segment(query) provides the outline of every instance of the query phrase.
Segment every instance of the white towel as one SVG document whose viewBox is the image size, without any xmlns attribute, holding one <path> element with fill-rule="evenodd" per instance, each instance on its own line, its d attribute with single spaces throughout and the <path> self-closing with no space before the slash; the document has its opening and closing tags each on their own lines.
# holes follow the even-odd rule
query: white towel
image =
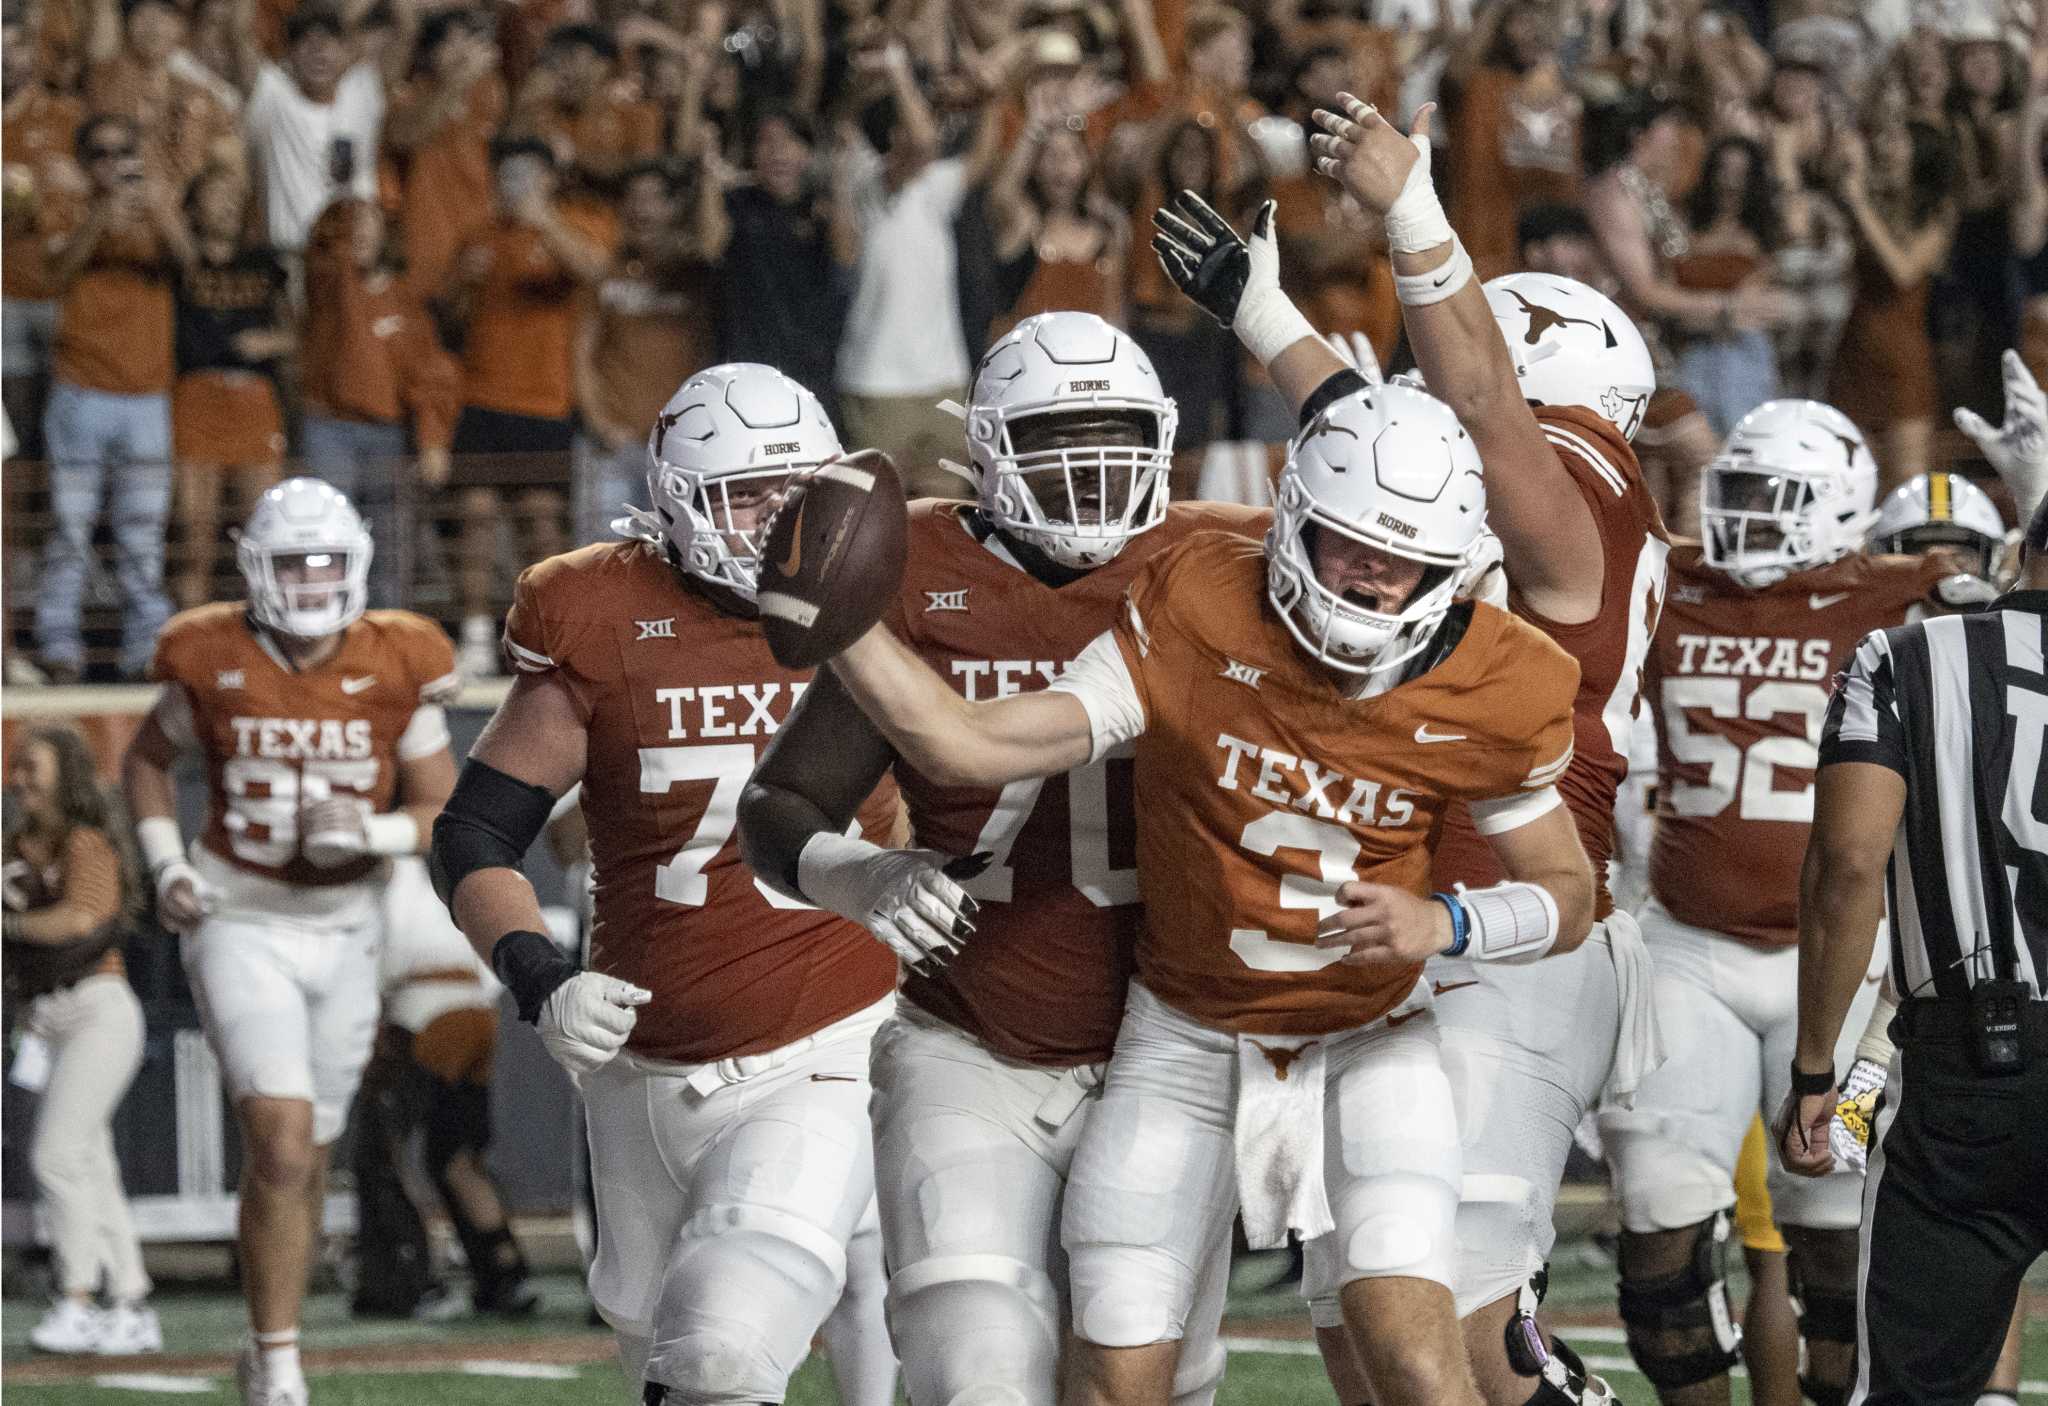
<svg viewBox="0 0 2048 1406">
<path fill-rule="evenodd" d="M 1619 1018 L 1614 1062 L 1605 1092 L 1606 1099 L 1624 1108 L 1633 1108 L 1633 1096 L 1645 1078 L 1664 1062 L 1665 1056 L 1655 1012 L 1652 961 L 1635 918 L 1619 908 L 1607 918 L 1595 937 L 1607 945 L 1617 981 L 1619 1001 Z"/>
<path fill-rule="evenodd" d="M 1235 1155 L 1242 1219 L 1251 1249 L 1285 1246 L 1290 1228 L 1305 1241 L 1335 1229 L 1324 1182 L 1325 1039 L 1237 1036 L 1237 1096 L 1235 1114 Z"/>
</svg>

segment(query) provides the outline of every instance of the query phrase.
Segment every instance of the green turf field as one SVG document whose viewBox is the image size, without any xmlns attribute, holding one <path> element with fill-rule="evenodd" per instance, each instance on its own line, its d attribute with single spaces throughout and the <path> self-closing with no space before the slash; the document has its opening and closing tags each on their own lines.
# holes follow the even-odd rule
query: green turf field
<svg viewBox="0 0 2048 1406">
<path fill-rule="evenodd" d="M 433 1325 L 352 1322 L 339 1295 L 321 1295 L 310 1304 L 305 1334 L 315 1406 L 598 1406 L 628 1406 L 637 1401 L 613 1363 L 607 1334 L 587 1327 L 581 1285 L 571 1277 L 547 1278 L 545 1308 L 534 1321 L 520 1325 L 463 1321 Z M 232 1373 L 221 1365 L 240 1339 L 240 1304 L 225 1294 L 178 1293 L 158 1297 L 167 1339 L 164 1358 L 71 1366 L 37 1356 L 25 1344 L 41 1304 L 10 1298 L 0 1319 L 8 1406 L 133 1406 L 142 1401 L 234 1404 Z M 1231 1358 L 1219 1406 L 1308 1406 L 1334 1402 L 1304 1331 L 1299 1303 L 1288 1291 L 1233 1294 L 1230 1320 Z M 1613 1307 L 1612 1271 L 1591 1247 L 1563 1245 L 1553 1263 L 1552 1307 L 1575 1322 L 1567 1334 L 1627 1402 L 1653 1402 L 1648 1383 L 1628 1368 Z M 2022 1397 L 2048 1403 L 2048 1306 L 2038 1286 L 2033 1293 L 2038 1315 L 2028 1334 Z M 826 1406 L 835 1400 L 827 1364 L 816 1358 L 799 1375 L 788 1398 L 792 1406 Z M 1745 1404 L 1748 1392 L 1738 1377 L 1735 1401 Z M 57 1371 L 76 1372 L 76 1379 L 48 1380 Z"/>
</svg>

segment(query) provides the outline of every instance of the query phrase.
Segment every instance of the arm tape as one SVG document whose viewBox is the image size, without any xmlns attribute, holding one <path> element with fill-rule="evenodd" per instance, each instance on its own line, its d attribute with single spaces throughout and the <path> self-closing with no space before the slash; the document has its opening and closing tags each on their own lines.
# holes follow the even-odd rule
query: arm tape
<svg viewBox="0 0 2048 1406">
<path fill-rule="evenodd" d="M 1305 429 L 1334 402 L 1353 393 L 1370 389 L 1370 384 L 1363 375 L 1354 369 L 1347 368 L 1333 373 L 1312 392 L 1302 406 L 1299 417 L 1299 427 Z"/>
<path fill-rule="evenodd" d="M 433 825 L 429 869 L 436 892 L 451 909 L 454 894 L 467 875 L 486 868 L 519 868 L 524 855 L 547 823 L 555 799 L 544 789 L 518 780 L 472 757 L 465 763 L 451 795 Z"/>
</svg>

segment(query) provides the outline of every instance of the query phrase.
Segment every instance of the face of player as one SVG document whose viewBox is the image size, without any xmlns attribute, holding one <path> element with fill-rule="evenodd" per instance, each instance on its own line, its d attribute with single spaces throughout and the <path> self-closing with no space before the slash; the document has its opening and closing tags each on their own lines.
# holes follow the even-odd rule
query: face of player
<svg viewBox="0 0 2048 1406">
<path fill-rule="evenodd" d="M 313 611 L 324 609 L 332 605 L 347 576 L 348 560 L 346 553 L 330 552 L 280 554 L 272 558 L 273 576 L 293 609 Z"/>
<path fill-rule="evenodd" d="M 1322 586 L 1352 606 L 1380 614 L 1394 614 L 1412 599 L 1428 570 L 1424 563 L 1397 555 L 1334 531 L 1312 529 L 1310 548 L 1316 576 Z"/>
<path fill-rule="evenodd" d="M 722 525 L 727 550 L 737 556 L 752 556 L 758 552 L 761 532 L 781 503 L 788 481 L 786 474 L 715 482 L 705 489 L 711 498 L 711 520 Z"/>
<path fill-rule="evenodd" d="M 1024 475 L 1024 479 L 1046 520 L 1086 527 L 1122 521 L 1129 506 L 1134 474 L 1131 465 L 1082 463 L 1070 471 L 1059 463 Z M 1020 455 L 1065 449 L 1086 450 L 1146 447 L 1149 439 L 1143 417 L 1133 414 L 1082 412 L 1077 413 L 1036 415 L 1018 422 L 1011 431 L 1013 449 Z"/>
<path fill-rule="evenodd" d="M 1719 472 L 1712 477 L 1709 508 L 1772 515 L 1781 511 L 1781 502 L 1796 492 L 1796 486 L 1776 475 L 1753 472 Z M 1786 539 L 1783 530 L 1773 521 L 1752 518 L 1746 524 L 1741 543 L 1745 552 L 1776 549 Z"/>
<path fill-rule="evenodd" d="M 58 811 L 59 763 L 55 749 L 46 742 L 31 741 L 23 744 L 9 760 L 9 787 L 14 793 L 26 819 L 40 824 L 55 818 Z"/>
</svg>

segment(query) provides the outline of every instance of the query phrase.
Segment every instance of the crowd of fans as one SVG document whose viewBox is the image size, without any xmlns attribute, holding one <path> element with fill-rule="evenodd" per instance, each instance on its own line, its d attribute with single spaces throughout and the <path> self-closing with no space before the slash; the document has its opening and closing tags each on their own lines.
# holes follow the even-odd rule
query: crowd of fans
<svg viewBox="0 0 2048 1406">
<path fill-rule="evenodd" d="M 1428 102 L 1449 213 L 1483 276 L 1538 266 L 1607 286 L 1642 322 L 1666 385 L 1639 441 L 1680 531 L 1693 521 L 1691 476 L 1744 411 L 1777 394 L 1822 396 L 1866 430 L 1889 487 L 1945 457 L 1940 427 L 1957 404 L 1996 413 L 2000 348 L 2048 360 L 2048 188 L 2043 165 L 2048 32 L 2024 0 L 558 0 L 5 0 L 5 406 L 34 474 L 10 467 L 12 501 L 46 492 L 47 528 L 13 543 L 9 585 L 34 618 L 9 677 L 74 681 L 87 664 L 80 603 L 106 575 L 121 599 L 118 674 L 138 675 L 167 612 L 214 596 L 225 525 L 290 462 L 350 492 L 378 533 L 377 604 L 412 602 L 428 557 L 442 564 L 447 618 L 471 673 L 491 673 L 510 566 L 600 535 L 620 503 L 640 496 L 646 431 L 675 385 L 714 360 L 767 361 L 824 396 L 847 443 L 889 450 L 915 493 L 954 493 L 961 427 L 938 403 L 961 396 L 976 356 L 1018 318 L 1053 307 L 1092 310 L 1131 330 L 1180 404 L 1180 449 L 1286 438 L 1290 417 L 1232 337 L 1178 295 L 1150 254 L 1150 210 L 1186 187 L 1238 222 L 1274 198 L 1286 284 L 1317 326 L 1398 356 L 1399 308 L 1374 220 L 1308 168 L 1307 114 L 1345 89 L 1408 121 Z"/>
</svg>

